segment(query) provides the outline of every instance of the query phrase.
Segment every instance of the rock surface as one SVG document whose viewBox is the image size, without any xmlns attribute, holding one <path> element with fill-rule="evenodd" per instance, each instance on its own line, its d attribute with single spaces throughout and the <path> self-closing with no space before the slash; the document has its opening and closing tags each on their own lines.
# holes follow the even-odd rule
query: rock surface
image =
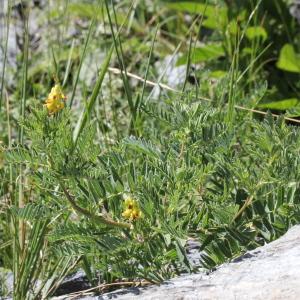
<svg viewBox="0 0 300 300">
<path fill-rule="evenodd" d="M 253 299 L 258 300 L 262 299 L 266 300 L 271 299 L 286 299 L 293 300 L 300 299 L 300 224 L 289 230 L 286 234 L 279 239 L 271 243 L 247 253 L 241 257 L 228 264 L 223 265 L 214 272 L 208 275 L 200 274 L 182 276 L 167 282 L 159 286 L 153 286 L 141 289 L 136 288 L 134 289 L 121 290 L 95 297 L 90 297 L 80 298 L 85 300 L 92 299 L 105 300 L 109 299 L 124 300 L 133 300 L 137 299 L 150 300 L 157 300 L 161 299 L 166 300 L 194 300 L 206 300 L 224 299 L 229 300 L 234 299 L 245 300 Z"/>
<path fill-rule="evenodd" d="M 58 288 L 55 292 L 55 296 L 63 295 L 80 291 L 85 290 L 91 288 L 91 286 L 85 274 L 82 270 L 79 270 L 79 271 L 72 275 L 65 278 Z"/>
<path fill-rule="evenodd" d="M 166 282 L 160 285 L 155 285 L 144 288 L 134 288 L 120 289 L 113 292 L 104 294 L 100 296 L 93 296 L 89 293 L 90 296 L 84 296 L 84 292 L 77 294 L 79 296 L 70 298 L 71 293 L 81 290 L 87 290 L 89 286 L 83 273 L 79 272 L 72 276 L 65 279 L 54 299 L 60 300 L 65 299 L 104 300 L 114 299 L 115 300 L 133 300 L 137 299 L 150 300 L 219 300 L 223 299 L 230 300 L 236 299 L 243 300 L 259 299 L 268 300 L 278 300 L 283 299 L 296 300 L 300 299 L 300 224 L 289 230 L 286 234 L 277 240 L 264 246 L 251 251 L 227 264 L 222 265 L 215 271 L 208 275 L 202 273 L 190 275 L 184 275 Z M 190 249 L 190 259 L 197 261 L 199 253 L 199 245 L 191 240 L 189 247 Z M 2 272 L 2 276 L 6 282 L 8 290 L 12 290 L 12 274 L 8 273 Z"/>
<path fill-rule="evenodd" d="M 145 288 L 132 288 L 122 289 L 99 296 L 94 296 L 78 297 L 75 299 L 94 300 L 106 300 L 110 299 L 123 300 L 136 299 L 157 300 L 161 299 L 165 300 L 172 299 L 200 300 L 247 299 L 287 299 L 292 300 L 300 299 L 300 232 L 300 224 L 289 230 L 283 237 L 269 244 L 251 251 L 229 263 L 221 266 L 214 272 L 208 275 L 203 274 L 185 275 L 166 282 L 159 286 L 153 286 Z M 199 258 L 199 246 L 195 241 L 190 241 L 189 246 L 189 257 L 191 261 L 195 265 Z M 53 299 L 69 299 L 67 294 Z"/>
</svg>

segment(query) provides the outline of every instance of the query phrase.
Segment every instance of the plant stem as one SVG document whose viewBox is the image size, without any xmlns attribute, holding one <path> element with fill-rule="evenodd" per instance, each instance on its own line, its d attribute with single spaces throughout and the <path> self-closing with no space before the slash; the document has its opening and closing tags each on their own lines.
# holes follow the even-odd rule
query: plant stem
<svg viewBox="0 0 300 300">
<path fill-rule="evenodd" d="M 71 205 L 75 211 L 89 218 L 97 223 L 104 224 L 109 226 L 122 228 L 126 228 L 130 229 L 132 225 L 128 223 L 121 222 L 117 222 L 111 219 L 105 218 L 101 216 L 97 215 L 96 215 L 85 209 L 81 207 L 74 201 L 73 196 L 71 196 L 66 187 L 64 184 L 63 180 L 61 179 L 57 176 L 58 181 L 60 186 L 64 193 L 68 201 Z"/>
<path fill-rule="evenodd" d="M 9 32 L 10 23 L 11 11 L 11 6 L 10 1 L 8 1 L 8 5 L 7 20 L 6 35 L 4 51 L 3 65 L 1 81 L 1 86 L 0 103 L 0 111 L 1 113 L 2 103 L 4 103 L 3 93 L 4 89 L 4 78 L 6 65 L 7 57 L 8 42 Z"/>
</svg>

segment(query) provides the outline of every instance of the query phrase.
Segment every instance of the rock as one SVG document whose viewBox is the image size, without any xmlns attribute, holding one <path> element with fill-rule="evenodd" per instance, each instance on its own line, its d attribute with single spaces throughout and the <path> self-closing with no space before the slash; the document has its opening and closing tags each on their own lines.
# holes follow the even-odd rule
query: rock
<svg viewBox="0 0 300 300">
<path fill-rule="evenodd" d="M 78 271 L 72 275 L 65 278 L 61 284 L 55 292 L 55 296 L 57 296 L 76 292 L 90 288 L 91 288 L 91 286 L 84 272 L 80 270 Z"/>
<path fill-rule="evenodd" d="M 159 76 L 159 80 L 156 80 L 156 83 L 164 83 L 171 87 L 176 89 L 178 86 L 184 83 L 186 75 L 186 66 L 184 65 L 180 66 L 176 66 L 176 63 L 179 56 L 178 55 L 172 56 L 174 55 L 168 55 L 162 60 L 160 60 L 155 63 L 155 67 Z M 154 99 L 158 99 L 160 95 L 161 91 L 161 89 L 159 86 L 155 86 L 152 91 L 152 96 Z"/>
<path fill-rule="evenodd" d="M 298 0 L 294 0 L 292 4 L 289 9 L 291 15 L 296 19 L 299 24 L 300 24 L 300 1 Z"/>
<path fill-rule="evenodd" d="M 123 300 L 130 300 L 140 299 L 147 300 L 158 300 L 195 299 L 199 300 L 224 299 L 229 300 L 234 299 L 245 300 L 253 299 L 257 300 L 278 299 L 285 299 L 294 300 L 299 299 L 300 291 L 300 224 L 289 230 L 286 234 L 277 240 L 266 245 L 249 252 L 227 264 L 222 265 L 214 272 L 208 275 L 204 274 L 185 275 L 171 280 L 159 285 L 142 288 L 125 289 L 109 293 L 96 297 L 80 298 L 83 299 L 91 299 L 106 300 L 110 299 Z"/>
<path fill-rule="evenodd" d="M 186 246 L 187 256 L 189 261 L 191 265 L 195 270 L 201 267 L 200 261 L 202 252 L 200 250 L 201 245 L 199 241 L 191 239 L 190 238 L 187 242 L 185 248 Z"/>
<path fill-rule="evenodd" d="M 300 237 L 300 225 L 297 225 L 288 231 L 284 236 L 273 242 L 249 252 L 227 264 L 220 266 L 216 271 L 209 274 L 209 275 L 202 273 L 190 275 L 183 275 L 177 278 L 167 281 L 160 285 L 155 285 L 144 288 L 140 288 L 134 287 L 121 289 L 98 296 L 89 295 L 84 297 L 78 297 L 75 299 L 94 300 L 133 300 L 137 299 L 150 300 L 157 300 L 161 299 L 166 300 L 212 300 L 254 299 L 256 300 L 281 299 L 298 300 L 300 293 Z M 53 299 L 69 299 L 68 295 L 62 296 L 57 295 L 72 293 L 88 289 L 90 286 L 83 272 L 80 271 L 65 279 Z M 193 252 L 199 250 L 199 244 L 192 240 L 188 242 L 188 249 Z M 12 282 L 12 273 L 1 272 L 6 275 L 5 281 Z"/>
<path fill-rule="evenodd" d="M 0 268 L 0 299 L 2 299 L 1 296 L 6 297 L 5 299 L 9 299 L 8 296 L 10 295 L 13 289 L 13 273 L 8 270 L 1 267 Z"/>
</svg>

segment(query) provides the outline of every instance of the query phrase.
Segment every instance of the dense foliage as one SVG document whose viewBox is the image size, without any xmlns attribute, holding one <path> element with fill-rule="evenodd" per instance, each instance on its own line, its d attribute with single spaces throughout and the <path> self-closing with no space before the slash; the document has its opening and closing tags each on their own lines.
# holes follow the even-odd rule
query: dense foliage
<svg viewBox="0 0 300 300">
<path fill-rule="evenodd" d="M 56 8 L 49 5 L 46 39 L 51 47 L 39 49 L 31 49 L 26 3 L 17 8 L 23 10 L 24 35 L 16 71 L 4 64 L 1 83 L 0 140 L 0 267 L 14 273 L 13 295 L 15 299 L 45 299 L 54 294 L 65 276 L 81 268 L 93 286 L 121 281 L 156 283 L 182 273 L 208 270 L 247 251 L 281 236 L 293 225 L 300 222 L 299 171 L 300 137 L 299 120 L 287 117 L 298 116 L 299 65 L 295 48 L 298 40 L 296 19 L 288 15 L 292 5 L 287 1 L 140 1 L 134 5 L 127 1 L 66 1 L 61 0 Z M 54 41 L 51 32 L 65 32 L 79 21 L 83 22 L 79 37 L 66 37 L 63 46 Z M 198 264 L 193 264 L 188 256 L 190 240 L 200 242 L 201 257 Z M 8 28 L 16 8 L 8 1 L 7 24 Z M 177 70 L 181 79 L 175 86 L 172 74 Z M 0 275 L 0 293 L 7 294 Z M 13 83 L 8 84 L 12 74 L 17 75 Z M 288 114 L 280 116 L 273 113 L 279 110 Z M 164 80 L 164 73 L 169 73 L 169 78 Z M 259 111 L 270 108 L 274 112 Z M 160 85 L 161 81 L 173 86 Z"/>
</svg>

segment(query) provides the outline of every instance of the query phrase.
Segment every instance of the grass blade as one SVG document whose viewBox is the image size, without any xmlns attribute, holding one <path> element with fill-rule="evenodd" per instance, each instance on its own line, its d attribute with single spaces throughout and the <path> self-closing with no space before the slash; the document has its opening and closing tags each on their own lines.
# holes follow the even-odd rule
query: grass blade
<svg viewBox="0 0 300 300">
<path fill-rule="evenodd" d="M 90 99 L 87 104 L 86 107 L 81 116 L 74 131 L 74 138 L 73 136 L 74 144 L 74 148 L 75 148 L 79 137 L 91 113 L 95 103 L 101 87 L 111 59 L 113 52 L 114 48 L 112 45 L 105 60 L 102 65 L 101 71 L 100 71 Z"/>
<path fill-rule="evenodd" d="M 11 10 L 10 0 L 9 2 L 8 0 L 8 4 L 7 21 L 6 34 L 5 41 L 4 54 L 3 61 L 3 65 L 1 81 L 1 85 L 0 104 L 0 111 L 1 113 L 2 103 L 4 103 L 3 91 L 4 89 L 4 79 L 6 64 L 7 58 L 8 40 L 10 24 Z"/>
<path fill-rule="evenodd" d="M 75 79 L 75 82 L 73 88 L 69 106 L 72 107 L 72 106 L 74 99 L 76 91 L 76 90 L 78 83 L 79 77 L 83 62 L 84 59 L 86 54 L 86 50 L 89 42 L 92 30 L 93 27 L 95 23 L 95 19 L 93 19 L 90 24 L 87 36 L 85 42 L 83 51 L 81 57 L 80 56 L 80 61 Z M 67 75 L 67 72 L 66 73 Z"/>
</svg>

